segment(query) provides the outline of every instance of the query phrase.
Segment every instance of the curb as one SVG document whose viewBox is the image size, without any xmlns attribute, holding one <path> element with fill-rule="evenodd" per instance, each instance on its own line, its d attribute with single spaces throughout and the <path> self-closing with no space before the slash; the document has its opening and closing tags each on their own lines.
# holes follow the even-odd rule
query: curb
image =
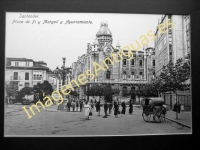
<svg viewBox="0 0 200 150">
<path fill-rule="evenodd" d="M 166 117 L 164 117 L 164 118 L 169 120 L 178 124 L 186 127 L 191 128 L 190 126 L 180 122 L 174 120 Z"/>
</svg>

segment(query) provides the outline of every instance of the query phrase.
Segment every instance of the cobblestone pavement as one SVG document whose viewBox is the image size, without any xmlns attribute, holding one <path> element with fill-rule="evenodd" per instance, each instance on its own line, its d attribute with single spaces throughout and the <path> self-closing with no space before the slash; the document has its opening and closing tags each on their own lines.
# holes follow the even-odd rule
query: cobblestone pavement
<svg viewBox="0 0 200 150">
<path fill-rule="evenodd" d="M 39 107 L 41 111 L 39 112 L 35 111 L 35 116 L 29 119 L 24 111 L 22 111 L 22 105 L 15 105 L 13 106 L 8 106 L 5 111 L 4 128 L 4 132 L 5 136 L 67 136 L 100 135 L 98 136 L 107 135 L 127 135 L 165 134 L 190 134 L 192 130 L 188 128 L 179 125 L 171 121 L 167 120 L 161 123 L 156 123 L 152 120 L 148 123 L 143 120 L 142 115 L 142 110 L 138 107 L 134 107 L 134 111 L 132 115 L 128 114 L 128 109 L 126 109 L 126 115 L 119 115 L 119 118 L 115 118 L 112 112 L 108 118 L 103 118 L 103 109 L 101 112 L 101 117 L 97 116 L 97 112 L 93 110 L 93 114 L 90 118 L 90 120 L 85 120 L 84 112 L 66 112 L 66 110 L 57 110 L 57 106 L 52 106 L 45 110 L 41 107 Z M 13 109 L 10 108 L 13 107 Z"/>
</svg>

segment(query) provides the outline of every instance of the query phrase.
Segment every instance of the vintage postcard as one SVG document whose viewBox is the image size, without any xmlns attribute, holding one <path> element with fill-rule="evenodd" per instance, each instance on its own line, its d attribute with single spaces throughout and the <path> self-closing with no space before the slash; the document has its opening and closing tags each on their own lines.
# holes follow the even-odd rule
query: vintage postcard
<svg viewBox="0 0 200 150">
<path fill-rule="evenodd" d="M 4 137 L 18 137 L 26 136 L 33 137 L 50 136 L 54 137 L 95 136 L 126 136 L 149 135 L 184 134 L 192 134 L 192 114 L 191 76 L 190 55 L 191 50 L 190 25 L 190 15 L 176 15 L 162 14 L 158 15 L 144 14 L 96 13 L 46 13 L 6 12 L 5 62 L 5 100 Z"/>
</svg>

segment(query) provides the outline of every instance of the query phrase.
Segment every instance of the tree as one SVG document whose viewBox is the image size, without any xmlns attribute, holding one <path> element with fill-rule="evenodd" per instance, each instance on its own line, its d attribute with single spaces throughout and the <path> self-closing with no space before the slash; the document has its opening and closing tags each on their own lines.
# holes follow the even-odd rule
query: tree
<svg viewBox="0 0 200 150">
<path fill-rule="evenodd" d="M 149 84 L 144 85 L 142 91 L 143 91 L 142 94 L 144 97 L 157 97 L 158 95 L 156 87 L 153 83 L 149 83 Z"/>
<path fill-rule="evenodd" d="M 160 75 L 161 82 L 164 83 L 159 87 L 164 91 L 171 91 L 175 93 L 176 99 L 177 101 L 177 91 L 182 91 L 189 87 L 191 85 L 186 85 L 184 82 L 189 79 L 190 79 L 190 61 L 188 60 L 186 61 L 181 58 L 176 61 L 175 65 L 170 61 L 168 65 L 163 67 L 162 73 Z M 178 120 L 178 113 L 176 113 L 176 117 Z M 189 58 L 189 55 L 188 56 Z"/>
<path fill-rule="evenodd" d="M 8 85 L 6 82 L 5 86 L 6 84 L 6 93 L 8 96 L 12 96 L 16 94 L 18 89 L 18 82 L 20 81 L 10 81 L 10 82 Z"/>
<path fill-rule="evenodd" d="M 95 84 L 97 85 L 93 85 L 87 89 L 86 94 L 88 96 L 102 96 L 109 97 L 107 96 L 111 97 L 109 99 L 111 103 L 112 101 L 112 100 L 111 96 L 115 94 L 119 94 L 120 90 L 119 92 L 119 89 L 114 89 L 109 85 L 103 84 L 105 85 L 101 84 L 102 85 Z"/>
<path fill-rule="evenodd" d="M 71 95 L 75 97 L 79 96 L 79 94 L 75 91 L 71 91 L 70 94 Z"/>
<path fill-rule="evenodd" d="M 38 83 L 36 84 L 38 85 L 34 86 L 34 90 L 39 93 L 42 91 L 47 95 L 50 94 L 51 95 L 53 91 L 52 85 L 47 81 L 46 80 L 42 83 Z"/>
<path fill-rule="evenodd" d="M 21 89 L 19 94 L 22 94 L 23 96 L 27 95 L 31 95 L 33 93 L 34 89 L 31 87 L 25 87 Z"/>
</svg>

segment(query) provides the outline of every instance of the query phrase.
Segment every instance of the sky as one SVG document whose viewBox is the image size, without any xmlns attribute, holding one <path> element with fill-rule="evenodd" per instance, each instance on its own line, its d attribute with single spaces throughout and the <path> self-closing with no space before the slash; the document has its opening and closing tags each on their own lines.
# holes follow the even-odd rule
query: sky
<svg viewBox="0 0 200 150">
<path fill-rule="evenodd" d="M 162 15 L 138 14 L 127 14 L 105 13 L 32 13 L 6 12 L 6 42 L 5 57 L 18 58 L 23 58 L 32 59 L 35 61 L 42 61 L 46 62 L 48 67 L 53 71 L 58 65 L 59 69 L 63 63 L 62 58 L 66 56 L 66 62 L 65 66 L 67 67 L 71 66 L 73 62 L 77 61 L 78 57 L 86 53 L 87 43 L 92 43 L 96 37 L 96 34 L 100 28 L 101 22 L 107 22 L 110 30 L 112 34 L 113 41 L 112 46 L 113 44 L 114 48 L 119 40 L 121 47 L 135 43 L 135 39 L 140 41 L 140 35 L 146 35 L 149 30 L 155 32 L 158 24 L 158 18 L 160 21 Z M 91 21 L 93 24 L 65 24 L 67 20 L 74 21 Z M 53 21 L 58 21 L 57 24 L 44 23 L 43 25 L 44 20 Z M 34 15 L 39 17 L 37 18 L 28 18 L 27 15 Z M 154 47 L 154 42 L 152 41 L 147 45 L 153 47 Z M 32 23 L 34 19 L 36 23 Z M 64 23 L 60 24 L 61 20 Z M 26 23 L 27 20 L 30 23 Z M 37 23 L 41 21 L 40 24 Z"/>
</svg>

